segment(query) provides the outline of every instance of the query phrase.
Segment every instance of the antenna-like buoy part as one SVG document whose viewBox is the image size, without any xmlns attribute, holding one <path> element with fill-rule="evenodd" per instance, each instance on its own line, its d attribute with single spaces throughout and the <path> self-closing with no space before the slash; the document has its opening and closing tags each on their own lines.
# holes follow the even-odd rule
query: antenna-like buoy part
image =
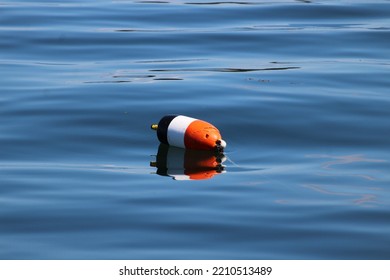
<svg viewBox="0 0 390 280">
<path fill-rule="evenodd" d="M 157 131 L 157 136 L 160 142 L 169 145 L 187 149 L 198 150 L 215 150 L 222 153 L 227 143 L 223 140 L 219 131 L 216 127 L 209 123 L 202 120 L 197 119 L 181 115 L 166 115 L 159 121 L 158 125 L 154 124 L 150 127 Z"/>
</svg>

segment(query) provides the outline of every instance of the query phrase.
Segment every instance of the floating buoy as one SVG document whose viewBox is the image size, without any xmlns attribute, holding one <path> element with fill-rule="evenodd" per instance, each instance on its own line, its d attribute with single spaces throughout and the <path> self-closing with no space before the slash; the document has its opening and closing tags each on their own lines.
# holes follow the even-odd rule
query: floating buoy
<svg viewBox="0 0 390 280">
<path fill-rule="evenodd" d="M 166 145 L 167 144 L 160 144 L 156 157 L 156 161 L 150 161 L 150 167 L 157 167 L 156 174 L 163 176 L 168 176 L 175 180 L 205 180 L 210 179 L 214 176 L 225 172 L 225 167 L 223 163 L 227 158 L 222 154 L 217 154 L 213 151 L 209 150 L 204 150 L 200 151 L 184 149 Z"/>
<path fill-rule="evenodd" d="M 158 124 L 154 124 L 150 127 L 157 131 L 157 135 L 160 142 L 169 145 L 187 149 L 198 150 L 215 150 L 222 153 L 226 146 L 226 142 L 222 138 L 218 129 L 210 123 L 197 119 L 181 115 L 167 115 L 160 120 Z"/>
</svg>

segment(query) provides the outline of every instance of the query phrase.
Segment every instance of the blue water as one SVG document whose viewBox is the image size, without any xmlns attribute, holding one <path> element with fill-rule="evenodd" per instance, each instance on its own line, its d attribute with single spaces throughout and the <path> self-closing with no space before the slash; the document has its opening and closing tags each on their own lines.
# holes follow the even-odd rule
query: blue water
<svg viewBox="0 0 390 280">
<path fill-rule="evenodd" d="M 2 0 L 0 7 L 0 259 L 390 259 L 390 1 L 326 1 L 242 1 L 228 2 L 187 0 L 169 1 L 14 1 Z M 206 120 L 217 126 L 228 144 L 223 162 L 224 170 L 204 170 L 194 176 L 182 168 L 186 151 L 167 148 L 174 158 L 162 157 L 176 166 L 162 174 L 153 165 L 162 153 L 155 133 L 149 126 L 171 112 Z"/>
</svg>

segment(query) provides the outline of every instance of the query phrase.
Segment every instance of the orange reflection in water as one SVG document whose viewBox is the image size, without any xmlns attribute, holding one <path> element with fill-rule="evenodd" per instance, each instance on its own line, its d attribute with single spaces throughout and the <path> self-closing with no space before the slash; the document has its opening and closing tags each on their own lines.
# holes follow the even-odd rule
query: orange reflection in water
<svg viewBox="0 0 390 280">
<path fill-rule="evenodd" d="M 213 178 L 214 176 L 225 172 L 225 166 L 221 165 L 225 161 L 225 157 L 223 154 L 219 154 L 213 151 L 209 151 L 189 150 L 170 146 L 160 143 L 156 157 L 156 161 L 152 161 L 149 165 L 157 168 L 156 174 L 163 176 L 169 176 L 176 180 L 205 180 Z"/>
</svg>

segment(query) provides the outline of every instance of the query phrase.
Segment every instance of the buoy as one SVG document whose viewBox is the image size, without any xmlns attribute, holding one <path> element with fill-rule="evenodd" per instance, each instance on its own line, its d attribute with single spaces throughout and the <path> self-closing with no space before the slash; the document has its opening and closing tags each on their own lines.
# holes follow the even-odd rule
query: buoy
<svg viewBox="0 0 390 280">
<path fill-rule="evenodd" d="M 227 143 L 223 140 L 219 131 L 215 126 L 205 121 L 181 115 L 168 115 L 161 118 L 158 124 L 154 124 L 150 127 L 157 131 L 157 136 L 160 142 L 169 145 L 192 150 L 214 150 L 222 153 Z"/>
<path fill-rule="evenodd" d="M 157 167 L 156 174 L 163 176 L 168 176 L 175 180 L 205 180 L 213 178 L 214 176 L 225 172 L 225 167 L 223 163 L 227 158 L 222 154 L 217 154 L 213 151 L 209 150 L 205 150 L 199 151 L 180 148 L 166 145 L 167 144 L 160 144 L 156 157 L 156 161 L 150 161 L 150 167 Z"/>
</svg>

